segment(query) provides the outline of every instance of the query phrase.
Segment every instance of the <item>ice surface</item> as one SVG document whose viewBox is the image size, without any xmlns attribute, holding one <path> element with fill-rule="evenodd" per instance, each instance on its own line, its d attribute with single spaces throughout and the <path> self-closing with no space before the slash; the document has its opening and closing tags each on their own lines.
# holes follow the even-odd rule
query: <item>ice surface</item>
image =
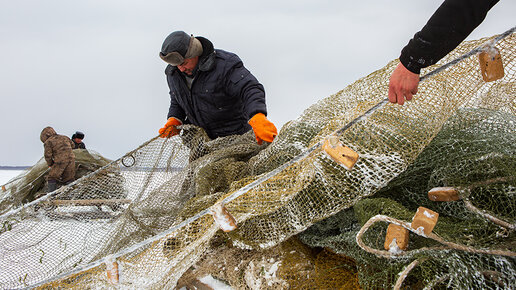
<svg viewBox="0 0 516 290">
<path fill-rule="evenodd" d="M 7 183 L 8 181 L 25 171 L 23 170 L 0 170 L 0 185 L 3 185 Z"/>
</svg>

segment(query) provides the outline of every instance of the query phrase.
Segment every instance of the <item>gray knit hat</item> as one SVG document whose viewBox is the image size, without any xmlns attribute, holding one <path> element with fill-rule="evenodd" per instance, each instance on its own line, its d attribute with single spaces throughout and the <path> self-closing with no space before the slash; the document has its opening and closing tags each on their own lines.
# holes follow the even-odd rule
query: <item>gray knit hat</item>
<svg viewBox="0 0 516 290">
<path fill-rule="evenodd" d="M 185 59 L 196 57 L 201 55 L 203 51 L 202 46 L 199 40 L 192 35 L 188 35 L 183 31 L 176 31 L 167 36 L 168 37 L 164 40 L 160 54 L 160 58 L 166 62 L 174 66 L 179 65 L 183 63 Z"/>
</svg>

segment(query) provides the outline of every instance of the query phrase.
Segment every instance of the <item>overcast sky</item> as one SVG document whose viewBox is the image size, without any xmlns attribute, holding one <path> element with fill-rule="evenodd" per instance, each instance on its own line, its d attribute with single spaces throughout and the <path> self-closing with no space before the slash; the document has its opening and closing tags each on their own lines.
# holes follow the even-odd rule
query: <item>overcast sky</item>
<svg viewBox="0 0 516 290">
<path fill-rule="evenodd" d="M 45 126 L 52 126 L 60 134 L 70 136 L 77 130 L 84 132 L 86 146 L 111 159 L 116 159 L 154 136 L 166 120 L 169 98 L 164 71 L 166 65 L 158 56 L 163 39 L 172 31 L 181 30 L 210 39 L 215 47 L 237 53 L 246 66 L 265 87 L 269 119 L 279 127 L 297 117 L 311 104 L 340 90 L 354 81 L 386 65 L 389 61 L 398 57 L 401 49 L 424 24 L 442 2 L 438 0 L 401 0 L 331 1 L 327 0 L 255 1 L 230 0 L 226 1 L 119 0 L 0 0 L 0 129 L 0 165 L 32 165 L 43 156 L 43 146 L 38 137 Z M 515 25 L 516 0 L 502 0 L 489 13 L 486 19 L 468 39 L 475 39 L 503 32 Z"/>
</svg>

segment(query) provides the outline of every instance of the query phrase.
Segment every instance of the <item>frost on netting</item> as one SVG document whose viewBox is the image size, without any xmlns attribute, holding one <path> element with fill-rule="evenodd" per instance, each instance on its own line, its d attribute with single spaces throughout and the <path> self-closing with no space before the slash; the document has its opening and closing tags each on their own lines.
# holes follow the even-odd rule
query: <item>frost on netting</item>
<svg viewBox="0 0 516 290">
<path fill-rule="evenodd" d="M 171 288 L 196 271 L 203 277 L 209 274 L 227 281 L 235 287 L 281 287 L 336 288 L 350 282 L 357 275 L 362 288 L 391 288 L 407 265 L 419 258 L 417 265 L 406 276 L 403 285 L 421 286 L 464 285 L 471 288 L 511 283 L 505 277 L 514 277 L 514 259 L 499 255 L 471 253 L 455 249 L 435 250 L 441 244 L 427 237 L 409 233 L 407 249 L 392 247 L 392 254 L 415 253 L 394 259 L 383 258 L 366 252 L 356 244 L 356 234 L 368 219 L 379 214 L 410 222 L 418 207 L 422 206 L 439 214 L 439 219 L 432 231 L 447 241 L 480 249 L 514 251 L 514 233 L 472 211 L 466 202 L 510 224 L 515 222 L 514 146 L 516 102 L 514 97 L 515 53 L 515 36 L 511 35 L 496 44 L 503 58 L 505 73 L 503 78 L 489 83 L 483 81 L 476 56 L 470 57 L 420 84 L 417 98 L 403 106 L 387 105 L 338 135 L 338 141 L 360 156 L 349 171 L 319 148 L 222 205 L 236 222 L 236 229 L 222 235 L 211 208 L 321 142 L 386 97 L 388 80 L 397 60 L 307 108 L 300 117 L 286 124 L 272 144 L 258 146 L 252 133 L 209 140 L 203 131 L 193 126 L 184 126 L 181 135 L 168 139 L 155 138 L 117 160 L 103 165 L 95 172 L 38 200 L 9 200 L 9 194 L 1 193 L 2 228 L 0 238 L 0 288 L 44 287 L 101 288 L 117 285 L 128 288 Z M 383 250 L 387 224 L 377 223 L 362 237 L 365 244 Z M 455 187 L 461 198 L 452 202 L 436 202 L 428 198 L 428 191 L 436 187 Z M 488 39 L 464 43 L 439 63 L 445 63 L 469 51 Z M 246 264 L 227 258 L 227 253 L 238 255 Z M 211 265 L 221 265 L 217 271 L 203 272 Z M 298 237 L 312 248 L 294 241 Z M 5 190 L 12 190 L 15 184 L 7 184 Z M 429 246 L 431 251 L 416 251 Z M 246 278 L 242 270 L 250 270 Z M 333 215 L 338 221 L 327 220 Z M 222 260 L 232 266 L 222 266 Z"/>
<path fill-rule="evenodd" d="M 457 288 L 514 288 L 514 276 L 516 272 L 514 257 L 495 255 L 484 255 L 453 250 L 448 248 L 435 249 L 444 246 L 434 241 L 411 233 L 406 251 L 420 251 L 411 256 L 394 259 L 383 259 L 365 252 L 356 245 L 355 237 L 362 225 L 373 216 L 381 214 L 409 222 L 421 205 L 439 213 L 439 220 L 432 231 L 446 240 L 478 249 L 503 249 L 514 253 L 514 232 L 489 221 L 467 208 L 462 200 L 442 202 L 427 197 L 428 190 L 441 186 L 463 188 L 461 199 L 468 199 L 476 206 L 512 224 L 516 223 L 515 207 L 516 171 L 516 116 L 510 113 L 485 109 L 460 109 L 460 110 L 447 121 L 439 133 L 408 168 L 373 197 L 359 201 L 355 206 L 313 226 L 300 235 L 302 241 L 313 247 L 326 247 L 355 259 L 358 267 L 360 285 L 364 288 L 372 288 L 383 283 L 394 282 L 404 266 L 417 259 L 420 263 L 405 279 L 404 286 L 430 285 Z M 384 246 L 382 237 L 386 236 L 387 223 L 380 223 L 370 228 L 363 238 L 365 243 L 379 249 Z M 463 190 L 474 185 L 470 190 Z"/>
</svg>

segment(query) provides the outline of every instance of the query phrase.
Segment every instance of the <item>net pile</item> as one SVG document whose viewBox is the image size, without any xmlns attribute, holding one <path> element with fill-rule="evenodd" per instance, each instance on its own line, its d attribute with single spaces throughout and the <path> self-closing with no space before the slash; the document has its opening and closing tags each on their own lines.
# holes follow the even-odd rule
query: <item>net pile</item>
<svg viewBox="0 0 516 290">
<path fill-rule="evenodd" d="M 239 228 L 223 236 L 241 251 L 253 251 L 278 247 L 289 249 L 288 239 L 330 216 L 341 219 L 336 222 L 326 220 L 303 233 L 300 239 L 310 246 L 326 247 L 355 259 L 356 265 L 331 252 L 321 259 L 329 262 L 320 268 L 336 269 L 345 264 L 349 278 L 358 270 L 359 285 L 364 288 L 393 287 L 399 272 L 415 259 L 419 261 L 403 283 L 416 286 L 441 285 L 509 285 L 506 277 L 514 277 L 514 258 L 453 249 L 421 251 L 394 259 L 378 257 L 359 248 L 354 240 L 361 226 L 371 217 L 380 213 L 409 222 L 417 207 L 423 205 L 440 213 L 440 219 L 434 231 L 445 240 L 477 249 L 514 251 L 514 233 L 464 208 L 465 202 L 435 204 L 424 198 L 429 186 L 457 186 L 473 204 L 514 225 L 515 91 L 515 35 L 511 34 L 495 44 L 503 56 L 505 77 L 489 84 L 483 81 L 476 56 L 470 57 L 420 84 L 417 99 L 403 106 L 388 105 L 376 110 L 369 117 L 338 133 L 339 140 L 361 156 L 352 170 L 348 170 L 328 157 L 318 144 L 386 97 L 389 76 L 396 65 L 395 61 L 348 86 L 343 90 L 312 105 L 297 119 L 286 124 L 271 145 L 258 146 L 252 133 L 209 140 L 203 130 L 185 125 L 181 135 L 166 140 L 155 138 L 119 159 L 53 193 L 2 214 L 3 229 L 0 235 L 0 288 L 17 288 L 26 286 L 87 288 L 96 287 L 173 288 L 189 268 L 214 250 L 213 242 L 220 230 L 210 213 L 214 204 L 223 204 L 236 220 Z M 289 255 L 283 254 L 274 284 L 261 283 L 259 288 L 296 286 L 301 279 L 293 273 L 304 263 L 289 263 Z M 379 250 L 383 244 L 386 224 L 375 224 L 363 236 L 364 243 Z M 226 273 L 225 278 L 237 288 L 252 287 L 247 281 L 245 285 L 236 273 L 254 272 L 249 262 L 244 265 L 234 263 L 233 274 Z M 346 285 L 324 270 L 311 275 L 321 289 Z M 482 39 L 464 43 L 442 60 L 441 64 L 457 58 L 490 39 Z M 409 250 L 436 246 L 438 242 L 417 236 L 411 238 Z M 266 254 L 247 259 L 256 266 Z M 305 269 L 318 263 L 307 258 Z M 79 199 L 91 202 L 79 206 Z M 298 245 L 293 252 L 302 251 L 303 247 Z M 296 159 L 303 152 L 308 152 L 304 158 Z M 478 271 L 486 272 L 481 280 Z M 450 273 L 449 268 L 462 274 Z"/>
<path fill-rule="evenodd" d="M 177 288 L 187 287 L 191 288 L 200 282 L 199 278 L 209 275 L 227 283 L 234 289 L 328 289 L 328 287 L 335 289 L 359 289 L 355 262 L 350 258 L 337 254 L 330 250 L 317 248 L 311 248 L 300 242 L 295 236 L 271 248 L 259 250 L 245 249 L 232 246 L 227 236 L 217 235 L 212 241 L 206 254 L 192 267 L 184 274 L 178 282 Z"/>
<path fill-rule="evenodd" d="M 49 171 L 49 168 L 44 158 L 41 158 L 38 162 L 19 176 L 9 181 L 0 193 L 0 215 L 7 213 L 10 210 L 16 209 L 24 204 L 35 200 L 39 196 L 43 195 L 47 192 L 46 183 L 46 177 Z M 90 150 L 78 149 L 74 150 L 76 170 L 75 178 L 78 179 L 86 175 L 94 172 L 98 169 L 108 164 L 112 161 L 104 157 L 97 152 Z M 99 191 L 98 198 L 115 198 L 115 196 L 103 196 Z M 113 178 L 112 182 L 116 183 L 117 179 Z M 86 187 L 84 190 L 88 190 Z"/>
<path fill-rule="evenodd" d="M 359 267 L 360 285 L 364 288 L 392 288 L 406 266 L 415 261 L 418 265 L 409 274 L 402 285 L 406 287 L 422 288 L 426 286 L 460 288 L 500 288 L 511 289 L 515 287 L 516 264 L 514 256 L 516 248 L 514 228 L 516 224 L 516 118 L 515 114 L 485 109 L 463 109 L 451 117 L 439 133 L 407 170 L 393 180 L 373 197 L 361 200 L 350 209 L 345 210 L 326 220 L 316 224 L 301 234 L 300 239 L 312 247 L 327 247 L 354 259 Z M 361 227 L 373 216 L 382 215 L 409 222 L 420 205 L 439 213 L 439 219 L 433 231 L 445 240 L 478 250 L 504 249 L 510 256 L 473 253 L 466 250 L 454 250 L 428 238 L 411 233 L 407 256 L 394 259 L 381 258 L 365 251 L 357 245 L 356 237 Z M 429 199 L 427 193 L 430 189 L 445 186 L 463 188 L 461 201 L 437 202 Z M 383 250 L 387 223 L 379 223 L 372 226 L 363 236 L 363 242 L 375 249 Z M 474 207 L 511 224 L 512 228 L 492 222 L 467 205 L 471 203 Z"/>
</svg>

